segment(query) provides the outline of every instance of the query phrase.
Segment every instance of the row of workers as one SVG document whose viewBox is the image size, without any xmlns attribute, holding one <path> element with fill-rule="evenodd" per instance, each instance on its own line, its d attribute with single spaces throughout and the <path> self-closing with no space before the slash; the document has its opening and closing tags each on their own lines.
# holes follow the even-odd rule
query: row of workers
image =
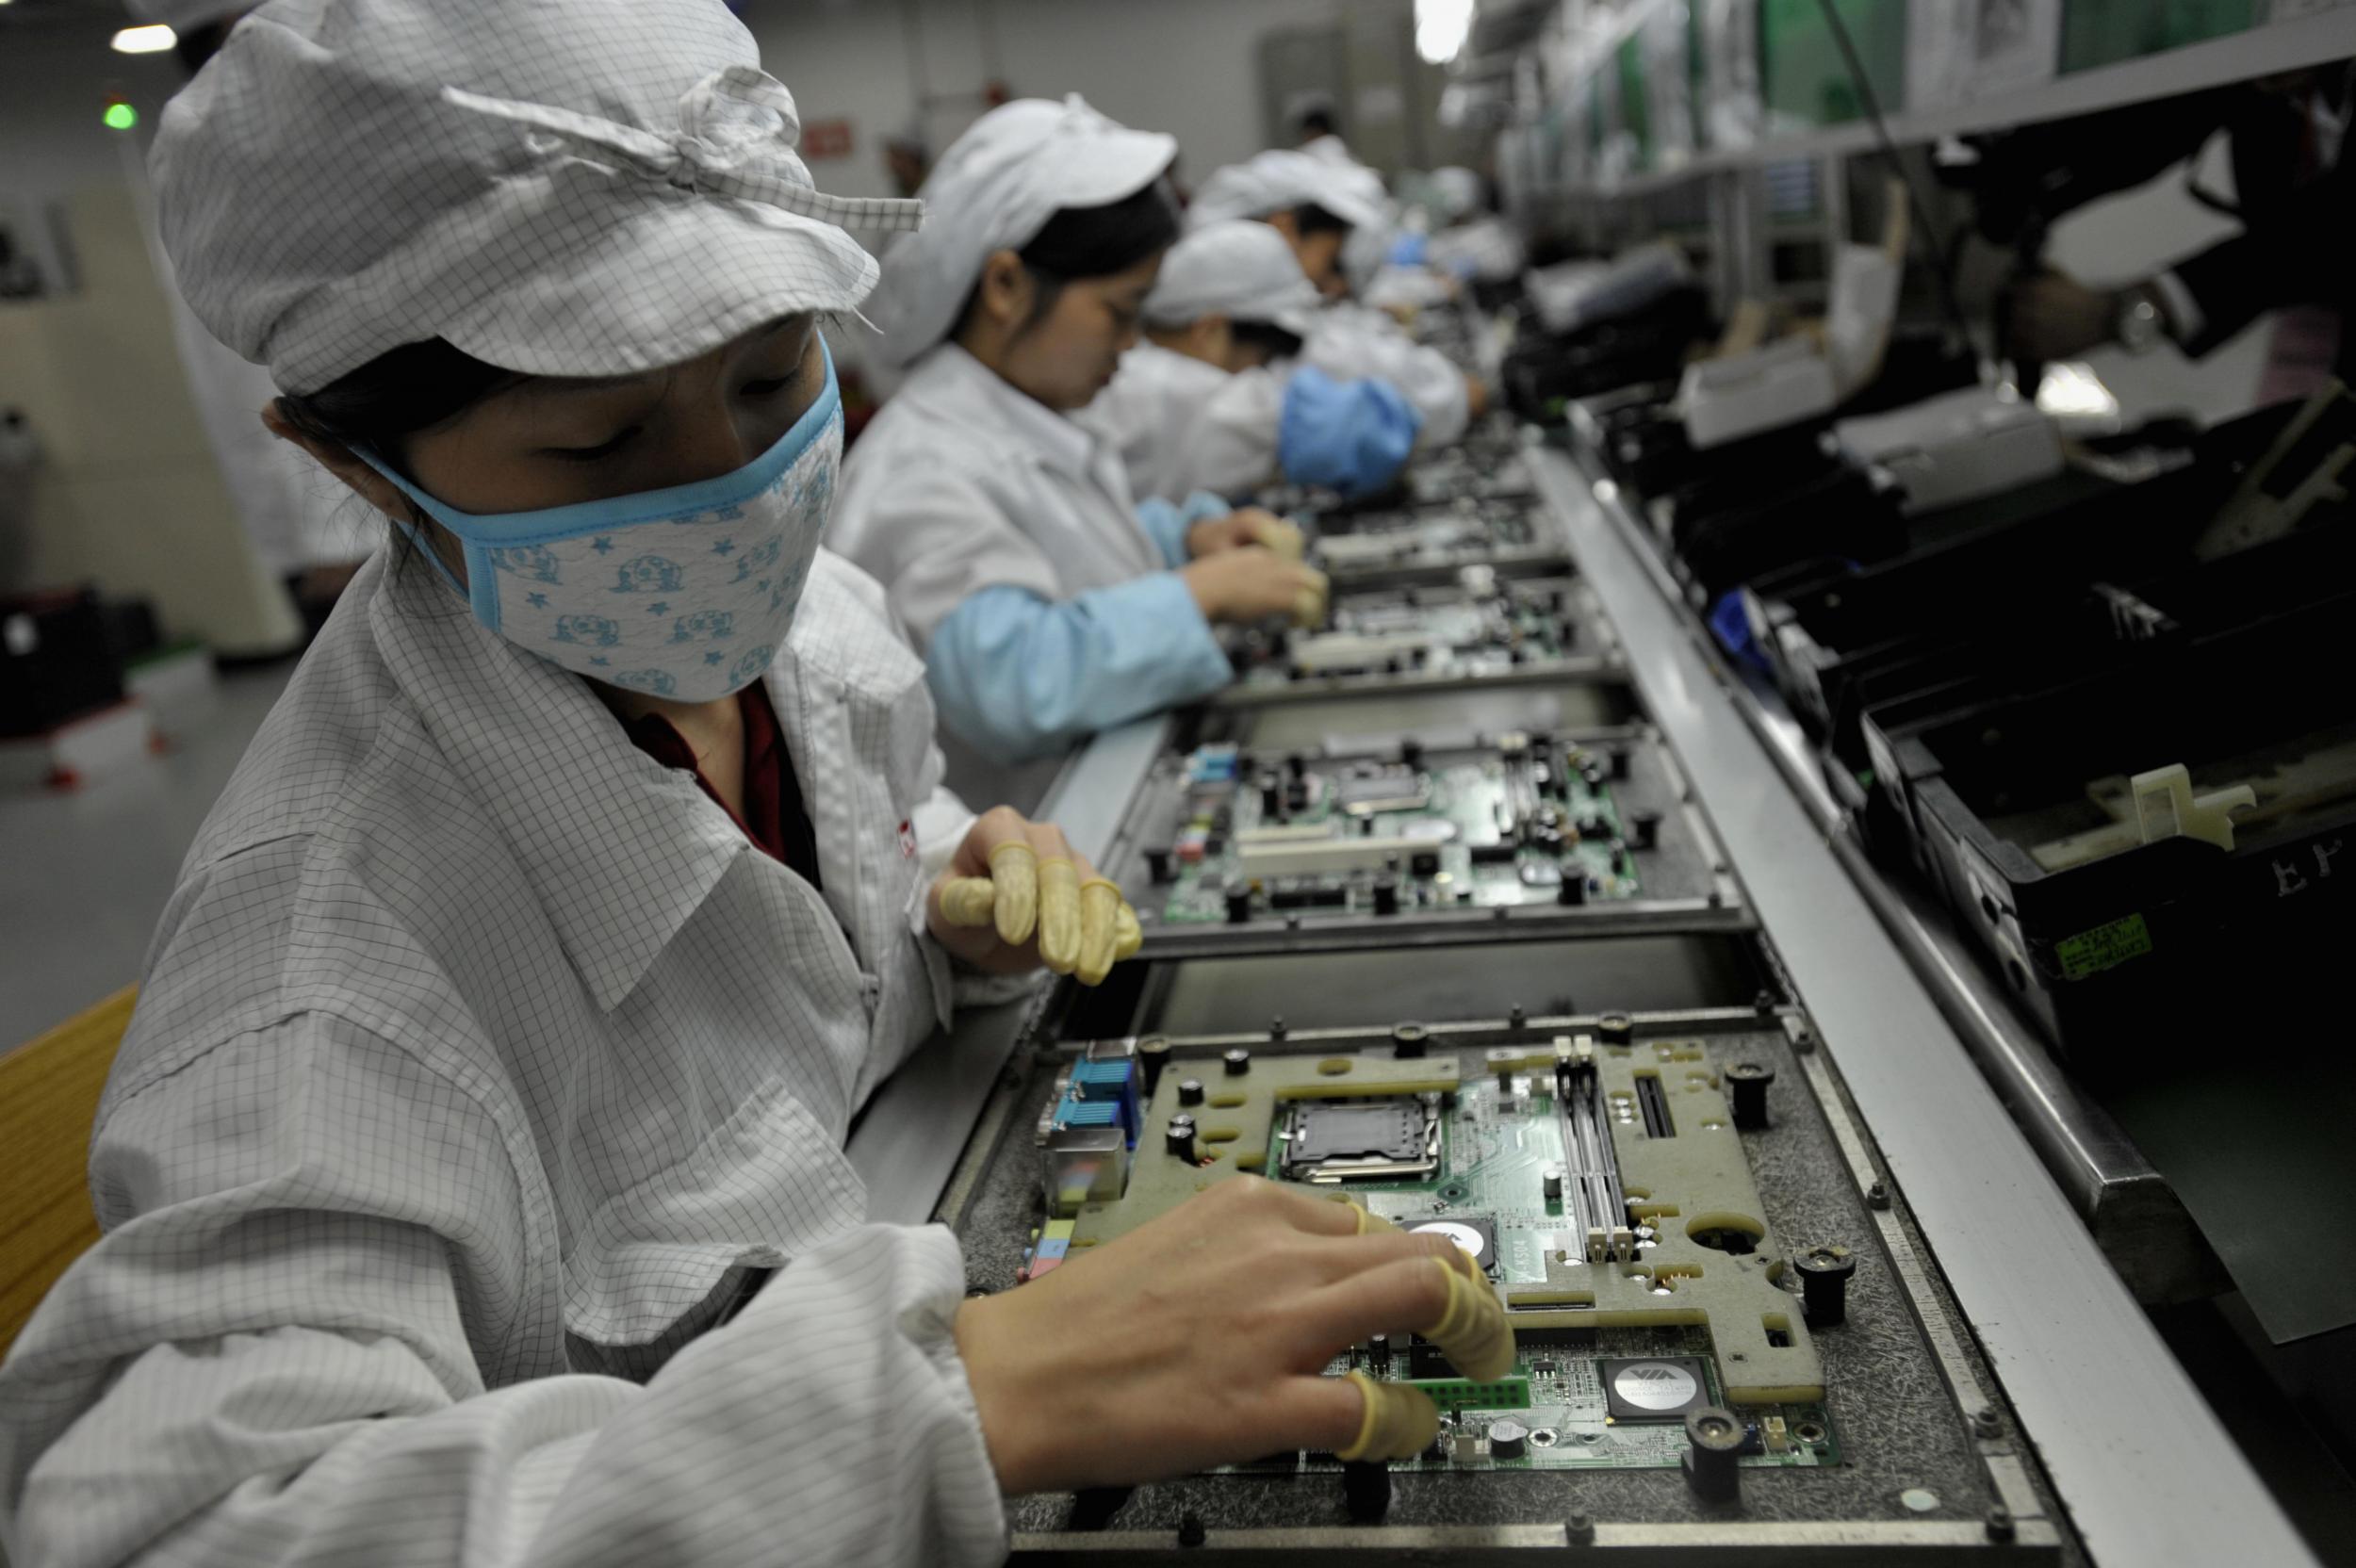
<svg viewBox="0 0 2356 1568">
<path fill-rule="evenodd" d="M 1456 440 L 1481 393 L 1449 360 L 1414 343 L 1390 316 L 1349 302 L 1343 257 L 1358 236 L 1386 232 L 1380 178 L 1363 168 L 1284 148 L 1213 173 L 1182 216 L 1166 177 L 1178 150 L 1170 136 L 1121 127 L 1076 99 L 1019 101 L 990 111 L 949 147 L 924 185 L 925 226 L 891 246 L 869 314 L 883 333 L 875 353 L 903 379 L 851 452 L 828 542 L 887 586 L 892 610 L 924 654 L 950 746 L 952 783 L 985 797 L 1035 803 L 1067 747 L 1087 734 L 1209 694 L 1232 678 L 1217 628 L 1281 616 L 1322 620 L 1325 589 L 1289 524 L 1234 504 L 1281 481 L 1362 494 L 1388 483 L 1415 449 Z"/>
<path fill-rule="evenodd" d="M 1473 1377 L 1500 1373 L 1510 1335 L 1496 1297 L 1446 1240 L 1389 1232 L 1364 1211 L 1245 1176 L 1128 1235 L 998 1295 L 970 1298 L 958 1240 L 942 1227 L 875 1223 L 843 1144 L 854 1115 L 929 1033 L 1047 971 L 1094 985 L 1139 941 L 1135 912 L 1053 826 L 943 789 L 931 689 L 963 732 L 1005 758 L 1216 682 L 1214 621 L 1315 610 L 1320 586 L 1266 518 L 1182 498 L 1140 510 L 1110 438 L 1074 416 L 1113 374 L 1142 318 L 1171 351 L 1251 376 L 1258 349 L 1298 365 L 1254 392 L 1275 427 L 1206 416 L 1214 432 L 1257 432 L 1278 467 L 1400 434 L 1437 439 L 1463 400 L 1348 389 L 1376 366 L 1325 348 L 1317 308 L 1288 276 L 1244 299 L 1220 254 L 1274 250 L 1210 218 L 1196 269 L 1159 267 L 1180 220 L 1160 191 L 1171 148 L 1066 103 L 1007 106 L 949 152 L 927 191 L 934 218 L 895 253 L 875 304 L 887 351 L 913 368 L 839 485 L 843 418 L 819 319 L 856 313 L 878 276 L 853 231 L 915 230 L 916 204 L 831 198 L 797 157 L 794 102 L 720 0 L 273 0 L 242 20 L 162 119 L 151 160 L 162 240 L 195 318 L 228 349 L 269 370 L 270 429 L 391 525 L 355 575 L 197 839 L 152 946 L 139 1001 L 92 1133 L 91 1192 L 104 1234 L 74 1262 L 0 1364 L 0 1548 L 18 1568 L 114 1565 L 979 1564 L 1006 1545 L 1006 1497 L 1136 1482 L 1279 1451 L 1404 1457 L 1432 1441 L 1430 1399 L 1407 1386 L 1321 1375 L 1343 1348 L 1377 1332 L 1427 1332 Z M 1254 199 L 1229 212 L 1314 257 L 1333 241 L 1326 203 Z M 885 580 L 820 547 L 828 530 Z"/>
</svg>

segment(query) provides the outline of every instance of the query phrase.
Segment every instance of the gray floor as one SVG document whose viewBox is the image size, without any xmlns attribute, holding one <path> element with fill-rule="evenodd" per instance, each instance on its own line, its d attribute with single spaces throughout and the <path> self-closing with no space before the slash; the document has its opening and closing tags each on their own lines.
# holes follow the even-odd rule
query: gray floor
<svg viewBox="0 0 2356 1568">
<path fill-rule="evenodd" d="M 288 662 L 222 676 L 221 704 L 206 733 L 123 775 L 70 792 L 0 792 L 0 1051 L 14 1046 L 138 979 L 145 949 L 190 841 L 294 667 Z"/>
</svg>

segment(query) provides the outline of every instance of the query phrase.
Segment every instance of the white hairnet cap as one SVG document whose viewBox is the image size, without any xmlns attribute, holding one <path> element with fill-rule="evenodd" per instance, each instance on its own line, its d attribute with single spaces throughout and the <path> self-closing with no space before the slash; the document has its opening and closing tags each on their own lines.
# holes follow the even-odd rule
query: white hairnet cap
<svg viewBox="0 0 2356 1568">
<path fill-rule="evenodd" d="M 1305 338 L 1313 327 L 1321 297 L 1301 268 L 1288 241 L 1265 222 L 1237 219 L 1219 221 L 1189 231 L 1165 254 L 1157 281 L 1142 306 L 1146 319 L 1161 325 L 1182 325 L 1213 314 L 1242 321 L 1271 322 Z"/>
<path fill-rule="evenodd" d="M 925 228 L 894 243 L 886 255 L 883 278 L 867 313 L 883 334 L 882 354 L 892 363 L 906 365 L 948 336 L 990 253 L 1003 249 L 1019 250 L 1036 237 L 1059 209 L 1107 205 L 1135 195 L 1163 175 L 1176 155 L 1176 140 L 1166 134 L 1132 131 L 1096 111 L 1074 93 L 1064 100 L 1024 99 L 1000 106 L 974 122 L 943 152 L 920 190 L 928 215 Z"/>
<path fill-rule="evenodd" d="M 1356 229 L 1379 229 L 1386 224 L 1380 177 L 1370 171 L 1335 164 L 1296 150 L 1275 149 L 1216 171 L 1196 191 L 1186 215 L 1190 228 L 1227 219 L 1258 219 L 1310 204 L 1322 207 Z"/>
<path fill-rule="evenodd" d="M 753 40 L 717 0 L 569 0 L 564 5 L 486 4 L 482 0 L 275 0 L 235 28 L 222 51 L 166 109 L 152 157 L 163 237 L 189 305 L 215 335 L 293 393 L 314 392 L 400 345 L 439 336 L 475 357 L 519 373 L 612 377 L 680 362 L 781 314 L 854 307 L 873 286 L 876 264 L 839 224 L 912 228 L 918 203 L 822 197 L 794 149 L 800 129 L 790 92 L 760 70 Z"/>
</svg>

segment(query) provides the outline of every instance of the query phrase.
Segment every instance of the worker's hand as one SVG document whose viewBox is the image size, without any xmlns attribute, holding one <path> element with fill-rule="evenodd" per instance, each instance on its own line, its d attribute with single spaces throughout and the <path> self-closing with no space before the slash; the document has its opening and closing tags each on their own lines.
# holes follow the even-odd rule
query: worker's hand
<svg viewBox="0 0 2356 1568">
<path fill-rule="evenodd" d="M 1305 538 L 1299 527 L 1260 507 L 1245 507 L 1228 514 L 1195 524 L 1186 536 L 1189 558 L 1201 559 L 1231 550 L 1259 545 L 1288 560 L 1301 561 L 1305 551 Z"/>
<path fill-rule="evenodd" d="M 1009 1494 L 1139 1483 L 1285 1451 L 1326 1450 L 1355 1458 L 1404 1458 L 1430 1444 L 1437 1413 L 1422 1392 L 1402 1385 L 1320 1375 L 1333 1356 L 1374 1333 L 1423 1332 L 1465 1311 L 1464 1292 L 1478 1289 L 1502 1324 L 1494 1290 L 1455 1245 L 1431 1233 L 1361 1233 L 1361 1210 L 1240 1175 L 1103 1247 L 1075 1251 L 1055 1270 L 1010 1291 L 963 1302 L 955 1331 L 1001 1489 Z M 1073 1375 L 1076 1345 L 1087 1345 L 1085 1376 Z"/>
<path fill-rule="evenodd" d="M 2113 340 L 2119 311 L 2119 296 L 2109 291 L 2093 289 L 2060 272 L 2046 272 L 2016 280 L 2006 292 L 2003 315 L 2006 329 L 2004 351 L 2013 358 L 2043 363 L 2075 357 Z"/>
<path fill-rule="evenodd" d="M 1288 560 L 1265 546 L 1252 545 L 1193 561 L 1179 573 L 1206 618 L 1214 622 L 1252 623 L 1283 615 L 1302 629 L 1322 625 L 1327 611 L 1328 584 L 1325 575 L 1295 560 Z"/>
<path fill-rule="evenodd" d="M 1133 956 L 1142 944 L 1141 926 L 1116 885 L 1102 877 L 1053 825 L 1034 823 L 1003 806 L 978 818 L 929 894 L 928 929 L 950 955 L 990 973 L 1023 973 L 1042 966 L 1058 974 L 1072 974 L 1088 986 L 1102 984 L 1116 960 Z"/>
</svg>

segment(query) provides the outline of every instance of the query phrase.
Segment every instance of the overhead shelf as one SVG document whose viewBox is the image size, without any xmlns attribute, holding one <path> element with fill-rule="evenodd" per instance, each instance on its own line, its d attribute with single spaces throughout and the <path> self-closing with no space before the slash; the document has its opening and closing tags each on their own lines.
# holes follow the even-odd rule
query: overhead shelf
<svg viewBox="0 0 2356 1568">
<path fill-rule="evenodd" d="M 1865 151 L 1876 142 L 1836 50 L 1827 63 L 1828 29 L 1810 39 L 1776 31 L 1775 19 L 1795 29 L 1803 8 L 1822 22 L 1816 0 L 1760 0 L 1754 64 L 1764 132 L 1743 145 L 1699 145 L 1714 129 L 1723 136 L 1728 117 L 1710 52 L 1728 47 L 1706 30 L 1747 8 L 1662 1 L 1626 11 L 1607 37 L 1590 45 L 1541 118 L 1505 132 L 1530 195 L 1592 198 L 1643 196 L 1710 173 Z M 2226 85 L 2356 55 L 2356 5 L 2341 0 L 2292 16 L 2284 0 L 2052 0 L 2043 8 L 2048 34 L 2035 46 L 2053 52 L 2011 89 L 1910 83 L 1938 51 L 1909 48 L 1906 24 L 1943 8 L 1942 0 L 1867 0 L 1842 8 L 1894 141 L 1899 145 L 2078 115 Z M 1693 92 L 1690 130 L 1679 137 L 1655 99 Z M 2170 39 L 2185 29 L 2213 31 L 2214 36 L 2121 58 L 2137 40 Z M 1980 93 L 1918 106 L 1906 101 L 1926 91 Z M 1684 69 L 1667 57 L 1681 28 L 1686 38 Z M 1793 112 L 1808 103 L 1820 106 L 1819 119 Z"/>
</svg>

